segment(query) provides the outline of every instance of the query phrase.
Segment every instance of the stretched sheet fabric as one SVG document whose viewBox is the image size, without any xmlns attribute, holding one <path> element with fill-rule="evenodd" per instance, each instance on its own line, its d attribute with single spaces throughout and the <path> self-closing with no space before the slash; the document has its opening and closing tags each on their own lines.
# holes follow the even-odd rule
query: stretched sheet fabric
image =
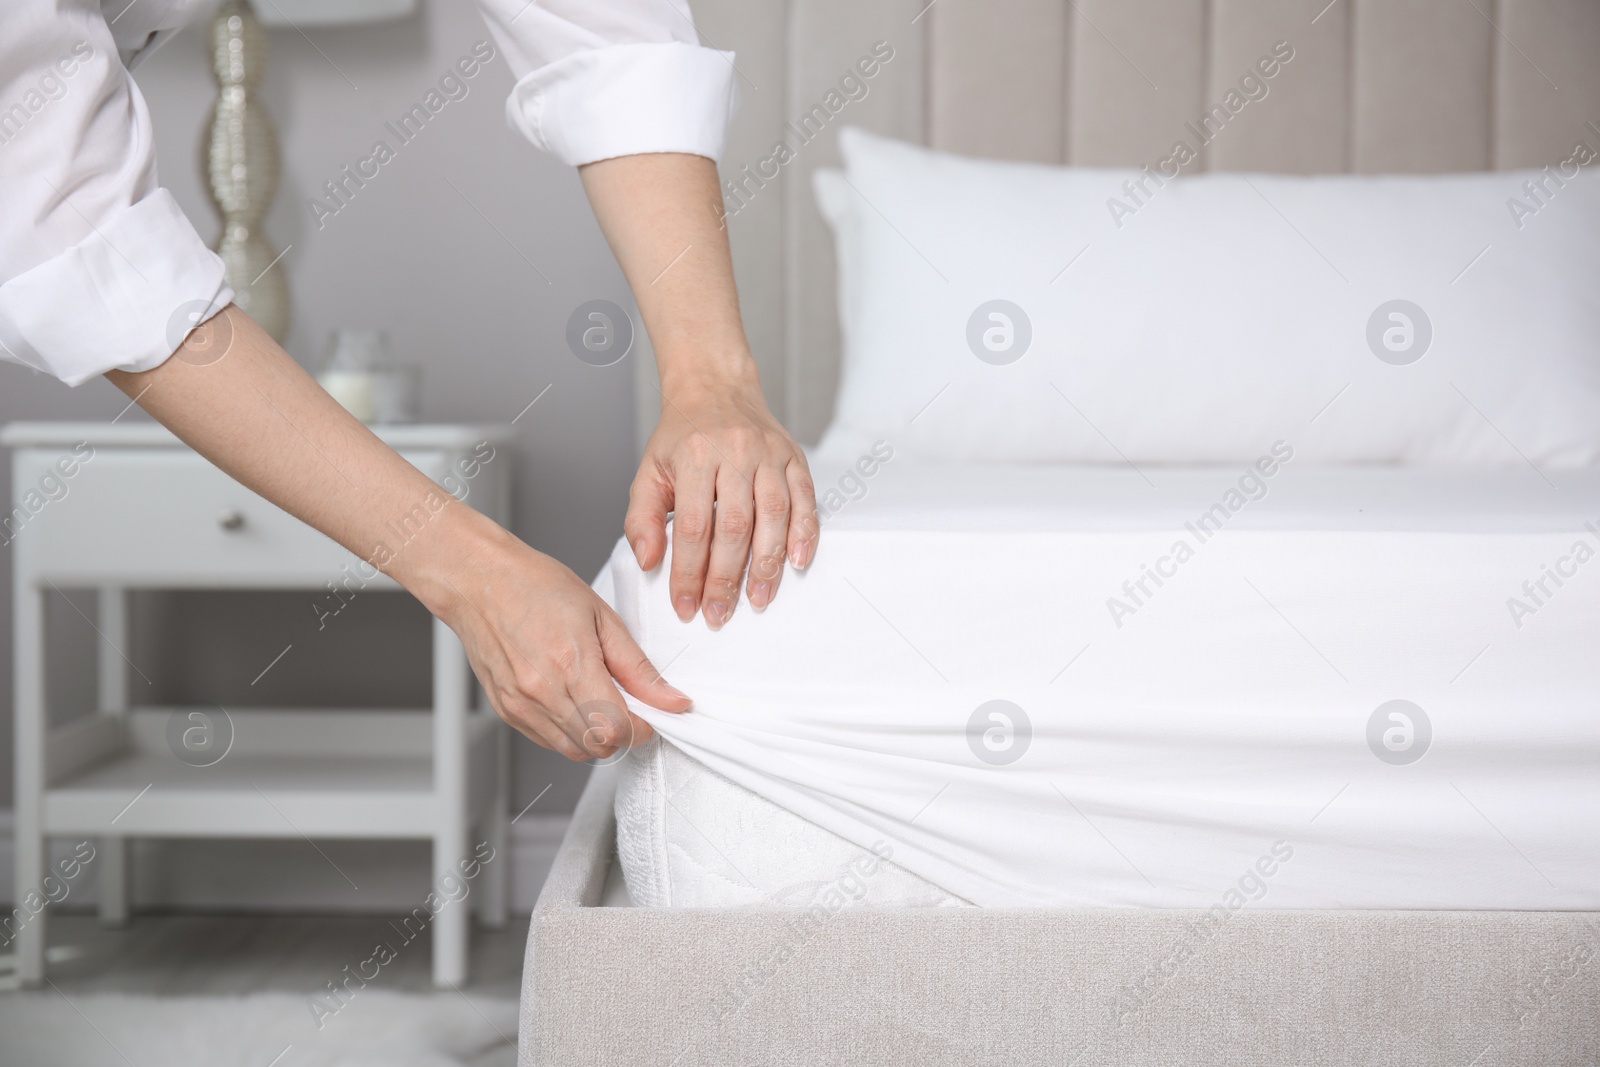
<svg viewBox="0 0 1600 1067">
<path fill-rule="evenodd" d="M 759 615 L 743 605 L 721 632 L 677 620 L 668 603 L 666 566 L 642 574 L 622 543 L 597 584 L 670 680 L 696 698 L 693 711 L 677 716 L 631 705 L 676 747 L 733 782 L 864 848 L 888 845 L 896 864 L 956 896 L 983 906 L 1269 907 L 1273 908 L 1600 909 L 1600 473 L 1306 467 L 1270 454 L 1244 468 L 930 467 L 817 455 L 812 467 L 829 509 L 817 558 L 805 573 L 787 573 L 774 606 Z"/>
</svg>

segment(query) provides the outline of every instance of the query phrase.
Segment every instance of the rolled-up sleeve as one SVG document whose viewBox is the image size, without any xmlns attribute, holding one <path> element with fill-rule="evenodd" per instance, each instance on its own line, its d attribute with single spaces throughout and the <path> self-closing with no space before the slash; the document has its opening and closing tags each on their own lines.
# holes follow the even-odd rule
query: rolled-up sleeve
<svg viewBox="0 0 1600 1067">
<path fill-rule="evenodd" d="M 118 44 L 95 0 L 6 0 L 0 4 L 0 358 L 26 365 L 76 385 L 113 369 L 142 371 L 164 363 L 191 328 L 233 300 L 221 259 L 206 246 L 169 193 L 158 184 L 150 119 L 141 95 L 118 55 Z"/>
<path fill-rule="evenodd" d="M 534 144 L 574 166 L 622 155 L 655 152 L 680 152 L 720 159 L 729 120 L 738 102 L 732 53 L 702 46 L 686 3 L 670 0 L 481 0 L 486 19 L 517 80 L 507 103 L 508 121 Z"/>
</svg>

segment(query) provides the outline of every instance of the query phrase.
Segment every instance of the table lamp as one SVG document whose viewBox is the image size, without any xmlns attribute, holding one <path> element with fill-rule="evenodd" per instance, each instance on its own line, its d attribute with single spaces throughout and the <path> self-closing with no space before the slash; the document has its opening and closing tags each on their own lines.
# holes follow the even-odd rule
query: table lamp
<svg viewBox="0 0 1600 1067">
<path fill-rule="evenodd" d="M 301 27 L 360 23 L 405 17 L 415 9 L 417 0 L 262 0 L 259 12 L 249 0 L 222 0 L 210 26 L 212 68 L 220 90 L 201 151 L 209 191 L 224 221 L 216 250 L 225 263 L 227 280 L 235 292 L 235 302 L 281 344 L 290 324 L 290 303 L 286 275 L 277 262 L 281 257 L 262 232 L 262 221 L 276 193 L 280 164 L 278 141 L 257 91 L 266 64 L 267 42 L 265 27 L 286 27 L 301 33 Z"/>
</svg>

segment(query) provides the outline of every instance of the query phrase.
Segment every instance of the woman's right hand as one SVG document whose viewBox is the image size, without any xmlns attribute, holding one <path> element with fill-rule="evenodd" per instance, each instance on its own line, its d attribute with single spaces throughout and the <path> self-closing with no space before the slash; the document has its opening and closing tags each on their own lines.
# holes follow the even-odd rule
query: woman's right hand
<svg viewBox="0 0 1600 1067">
<path fill-rule="evenodd" d="M 427 577 L 407 583 L 460 636 L 475 672 L 498 716 L 535 742 L 576 761 L 603 758 L 649 739 L 651 726 L 627 710 L 616 685 L 650 706 L 673 712 L 685 711 L 692 700 L 665 682 L 628 632 L 618 615 L 567 567 L 532 548 L 481 515 L 451 501 L 445 526 L 456 528 L 453 538 L 422 538 L 402 555 L 419 549 L 437 558 L 411 560 Z"/>
<path fill-rule="evenodd" d="M 175 356 L 149 372 L 110 372 L 107 377 L 173 432 L 241 483 L 321 531 L 397 580 L 460 636 L 478 678 L 499 716 L 539 744 L 578 761 L 610 754 L 651 737 L 650 726 L 628 712 L 614 682 L 647 704 L 668 711 L 686 711 L 691 699 L 663 682 L 614 612 L 565 566 L 535 551 L 493 521 L 457 500 L 356 421 L 244 313 L 231 306 L 186 335 Z M 396 530 L 407 532 L 396 546 Z"/>
</svg>

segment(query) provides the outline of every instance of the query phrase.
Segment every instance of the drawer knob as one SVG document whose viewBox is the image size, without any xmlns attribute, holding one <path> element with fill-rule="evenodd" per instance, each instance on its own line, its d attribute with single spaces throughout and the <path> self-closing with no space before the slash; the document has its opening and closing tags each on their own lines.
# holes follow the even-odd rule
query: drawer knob
<svg viewBox="0 0 1600 1067">
<path fill-rule="evenodd" d="M 245 517 L 241 512 L 235 509 L 227 509 L 220 513 L 218 519 L 219 526 L 223 529 L 229 531 L 237 531 L 245 525 Z"/>
</svg>

